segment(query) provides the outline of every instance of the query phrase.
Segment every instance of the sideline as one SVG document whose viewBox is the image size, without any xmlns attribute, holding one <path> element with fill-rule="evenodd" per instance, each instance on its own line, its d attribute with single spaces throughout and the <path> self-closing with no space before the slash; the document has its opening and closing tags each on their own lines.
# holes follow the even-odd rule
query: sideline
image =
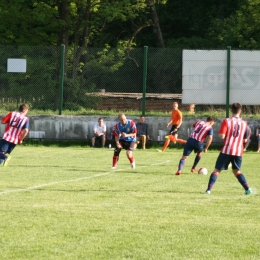
<svg viewBox="0 0 260 260">
<path fill-rule="evenodd" d="M 126 170 L 126 168 L 124 169 L 112 170 L 107 172 L 94 175 L 90 176 L 81 177 L 81 178 L 67 180 L 54 182 L 42 184 L 37 185 L 25 188 L 20 189 L 10 190 L 0 192 L 0 196 L 3 195 L 12 193 L 16 193 L 21 192 L 33 190 L 44 187 L 51 186 L 58 184 L 66 183 L 75 182 L 88 179 L 104 176 L 108 175 L 115 172 L 118 172 Z M 139 168 L 143 168 L 158 165 L 168 163 L 171 161 L 169 160 L 165 160 L 167 161 L 163 161 L 156 163 L 144 166 L 137 167 Z M 128 170 L 130 169 L 128 168 L 127 168 Z M 134 169 L 133 172 L 134 174 Z"/>
</svg>

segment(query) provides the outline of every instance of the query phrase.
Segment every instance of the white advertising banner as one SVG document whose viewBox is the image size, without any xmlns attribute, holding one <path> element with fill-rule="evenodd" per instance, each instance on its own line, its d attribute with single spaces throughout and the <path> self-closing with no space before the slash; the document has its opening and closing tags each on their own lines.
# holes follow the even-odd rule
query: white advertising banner
<svg viewBox="0 0 260 260">
<path fill-rule="evenodd" d="M 227 50 L 183 50 L 183 70 L 182 75 L 183 79 L 182 84 L 183 93 L 182 100 L 182 104 L 226 104 L 227 72 Z M 230 103 L 239 102 L 248 105 L 258 105 L 260 100 L 260 51 L 251 51 L 231 50 L 230 85 Z"/>
</svg>

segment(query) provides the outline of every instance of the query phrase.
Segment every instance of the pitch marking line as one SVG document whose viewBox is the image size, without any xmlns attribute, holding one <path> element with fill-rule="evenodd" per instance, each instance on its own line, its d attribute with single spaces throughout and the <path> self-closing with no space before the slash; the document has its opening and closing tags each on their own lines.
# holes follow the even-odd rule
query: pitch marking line
<svg viewBox="0 0 260 260">
<path fill-rule="evenodd" d="M 90 176 L 81 177 L 81 178 L 67 180 L 48 183 L 42 184 L 37 185 L 21 189 L 11 190 L 0 192 L 0 196 L 5 194 L 22 192 L 26 191 L 33 190 L 44 187 L 51 186 L 58 184 L 74 182 L 98 177 L 103 176 L 109 175 L 111 173 L 127 170 L 125 169 L 120 169 L 116 170 L 112 170 L 108 172 L 103 173 Z M 170 162 L 170 160 L 166 160 L 166 161 L 159 162 L 154 164 L 143 166 L 137 167 L 140 168 L 144 168 L 146 167 L 158 165 L 168 163 Z M 134 169 L 133 172 L 134 174 Z"/>
</svg>

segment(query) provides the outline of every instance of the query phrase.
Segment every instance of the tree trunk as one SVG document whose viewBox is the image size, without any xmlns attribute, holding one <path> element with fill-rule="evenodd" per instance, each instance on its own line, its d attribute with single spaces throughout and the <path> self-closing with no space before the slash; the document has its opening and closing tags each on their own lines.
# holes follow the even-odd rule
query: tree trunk
<svg viewBox="0 0 260 260">
<path fill-rule="evenodd" d="M 147 3 L 149 8 L 150 14 L 153 24 L 153 32 L 156 38 L 156 43 L 157 47 L 161 48 L 165 48 L 164 42 L 160 26 L 158 17 L 155 6 L 154 1 L 155 0 L 147 0 Z"/>
</svg>

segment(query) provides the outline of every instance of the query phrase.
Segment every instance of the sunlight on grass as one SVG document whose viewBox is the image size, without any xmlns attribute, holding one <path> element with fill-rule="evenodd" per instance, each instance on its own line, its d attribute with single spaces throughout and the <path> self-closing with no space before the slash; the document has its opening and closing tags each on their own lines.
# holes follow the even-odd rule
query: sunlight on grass
<svg viewBox="0 0 260 260">
<path fill-rule="evenodd" d="M 259 154 L 249 151 L 243 157 L 243 171 L 254 192 L 253 196 L 244 196 L 242 188 L 229 170 L 221 173 L 211 195 L 204 195 L 209 176 L 204 176 L 189 172 L 194 159 L 194 154 L 187 160 L 182 175 L 175 177 L 178 162 L 182 154 L 182 149 L 168 148 L 165 153 L 158 153 L 156 149 L 138 150 L 134 152 L 137 165 L 137 169 L 132 170 L 123 150 L 116 171 L 111 169 L 113 149 L 92 149 L 85 146 L 55 147 L 37 146 L 18 146 L 14 151 L 9 166 L 1 169 L 0 195 L 1 259 L 148 259 L 260 259 L 259 220 L 259 196 L 258 192 L 260 181 L 258 176 L 259 170 Z M 210 151 L 202 156 L 200 166 L 206 167 L 211 173 L 219 151 Z"/>
</svg>

